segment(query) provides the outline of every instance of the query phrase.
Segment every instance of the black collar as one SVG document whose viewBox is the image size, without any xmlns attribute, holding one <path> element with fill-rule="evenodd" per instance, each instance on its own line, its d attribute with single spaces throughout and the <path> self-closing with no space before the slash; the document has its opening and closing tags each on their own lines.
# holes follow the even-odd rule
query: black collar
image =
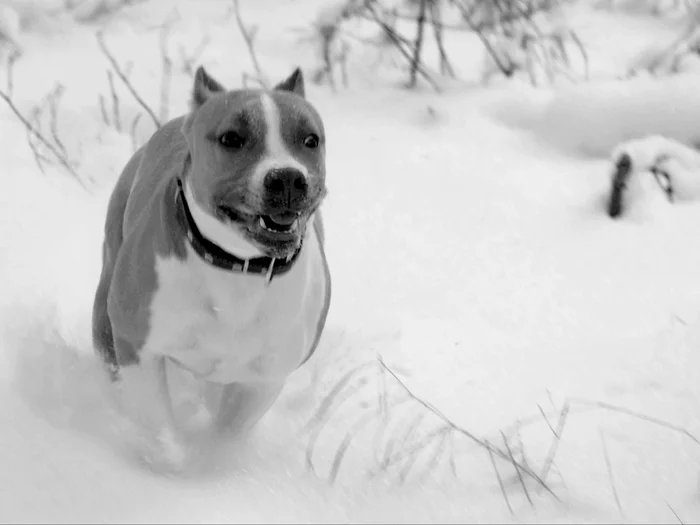
<svg viewBox="0 0 700 525">
<path fill-rule="evenodd" d="M 289 271 L 298 257 L 301 250 L 301 246 L 289 257 L 280 259 L 264 256 L 247 259 L 240 258 L 228 252 L 204 236 L 197 227 L 186 200 L 182 179 L 177 177 L 177 189 L 175 198 L 176 206 L 176 212 L 181 218 L 186 230 L 186 234 L 190 244 L 197 254 L 211 265 L 221 269 L 236 272 L 261 275 L 266 278 L 266 283 L 270 282 L 273 277 L 281 275 Z"/>
</svg>

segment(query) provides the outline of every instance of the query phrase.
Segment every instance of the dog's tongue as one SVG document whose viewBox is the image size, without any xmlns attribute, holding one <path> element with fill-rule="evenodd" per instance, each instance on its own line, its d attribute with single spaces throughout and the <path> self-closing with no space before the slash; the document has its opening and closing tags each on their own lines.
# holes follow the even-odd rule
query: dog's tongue
<svg viewBox="0 0 700 525">
<path fill-rule="evenodd" d="M 276 214 L 271 214 L 270 217 L 276 224 L 287 226 L 291 225 L 297 218 L 297 214 L 292 212 L 286 212 L 282 213 Z"/>
</svg>

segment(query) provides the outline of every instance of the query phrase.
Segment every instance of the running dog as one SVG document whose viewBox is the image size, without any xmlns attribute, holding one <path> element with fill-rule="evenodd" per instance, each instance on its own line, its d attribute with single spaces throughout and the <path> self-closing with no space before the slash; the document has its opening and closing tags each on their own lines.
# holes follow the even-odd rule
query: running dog
<svg viewBox="0 0 700 525">
<path fill-rule="evenodd" d="M 195 74 L 190 113 L 164 124 L 129 160 L 116 184 L 107 208 L 102 269 L 94 300 L 92 325 L 94 346 L 120 391 L 120 399 L 154 431 L 155 443 L 173 465 L 182 459 L 182 449 L 168 383 L 168 368 L 174 364 L 193 374 L 198 381 L 218 388 L 220 402 L 212 412 L 214 423 L 235 433 L 250 429 L 271 407 L 289 375 L 309 358 L 319 343 L 330 305 L 331 279 L 324 251 L 324 231 L 319 208 L 325 197 L 325 130 L 319 113 L 305 98 L 303 75 L 299 68 L 271 90 L 227 90 L 200 67 Z"/>
</svg>

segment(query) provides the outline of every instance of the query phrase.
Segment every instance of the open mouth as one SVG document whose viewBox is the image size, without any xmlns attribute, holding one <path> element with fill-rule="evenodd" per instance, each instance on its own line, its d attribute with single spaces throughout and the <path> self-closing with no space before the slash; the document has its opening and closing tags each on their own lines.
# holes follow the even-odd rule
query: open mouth
<svg viewBox="0 0 700 525">
<path fill-rule="evenodd" d="M 292 211 L 260 215 L 252 215 L 240 212 L 233 208 L 226 206 L 218 206 L 221 216 L 231 223 L 240 225 L 248 238 L 255 243 L 261 246 L 268 255 L 279 257 L 285 256 L 298 247 L 302 230 L 303 222 L 302 212 Z"/>
<path fill-rule="evenodd" d="M 299 213 L 289 212 L 277 213 L 279 214 L 263 215 L 259 216 L 258 223 L 261 229 L 274 234 L 283 234 L 287 233 L 291 234 L 296 233 L 299 227 Z"/>
</svg>

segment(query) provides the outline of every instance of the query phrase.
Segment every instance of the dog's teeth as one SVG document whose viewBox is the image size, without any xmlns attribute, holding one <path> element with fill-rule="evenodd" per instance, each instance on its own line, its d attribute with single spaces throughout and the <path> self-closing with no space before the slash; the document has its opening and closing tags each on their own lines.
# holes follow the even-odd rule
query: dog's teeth
<svg viewBox="0 0 700 525">
<path fill-rule="evenodd" d="M 268 229 L 263 218 L 261 217 L 260 216 L 259 223 L 260 227 L 265 228 L 263 229 Z"/>
</svg>

